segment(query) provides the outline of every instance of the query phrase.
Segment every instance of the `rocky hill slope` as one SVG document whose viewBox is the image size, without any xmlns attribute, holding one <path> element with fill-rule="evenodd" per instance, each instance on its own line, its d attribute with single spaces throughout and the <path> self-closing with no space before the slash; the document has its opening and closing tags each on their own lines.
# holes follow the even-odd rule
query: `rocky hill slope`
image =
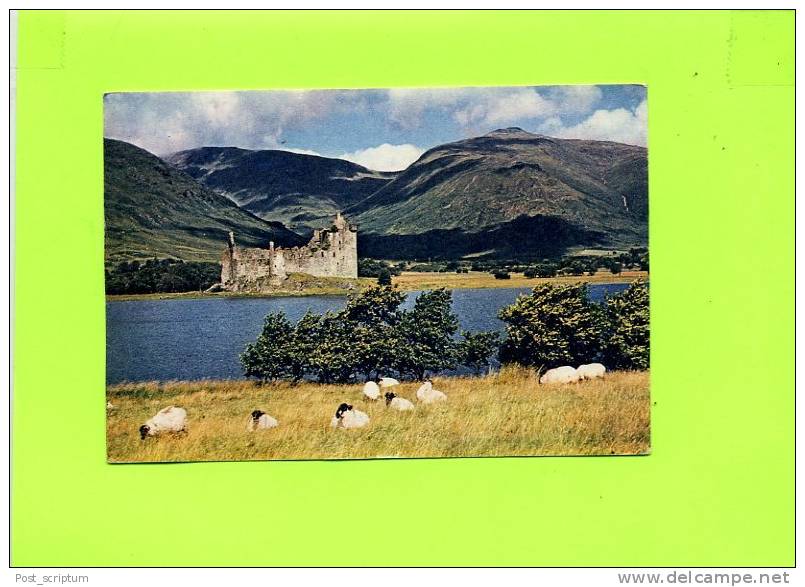
<svg viewBox="0 0 805 587">
<path fill-rule="evenodd" d="M 255 151 L 229 147 L 204 147 L 171 154 L 164 158 L 167 162 L 195 178 L 211 189 L 229 198 L 243 208 L 264 219 L 281 222 L 291 229 L 303 233 L 328 223 L 336 213 L 362 200 L 376 191 L 395 177 L 395 173 L 371 171 L 359 165 L 343 160 L 277 150 L 263 150 Z"/>
</svg>

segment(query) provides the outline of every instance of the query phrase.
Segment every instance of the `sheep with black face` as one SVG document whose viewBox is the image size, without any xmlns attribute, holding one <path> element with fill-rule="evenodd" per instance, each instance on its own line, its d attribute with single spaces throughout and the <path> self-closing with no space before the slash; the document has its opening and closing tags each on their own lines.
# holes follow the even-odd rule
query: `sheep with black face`
<svg viewBox="0 0 805 587">
<path fill-rule="evenodd" d="M 157 414 L 140 426 L 139 431 L 142 441 L 148 436 L 156 436 L 165 433 L 176 433 L 186 431 L 187 419 L 187 412 L 182 408 L 170 406 L 159 411 Z"/>
<path fill-rule="evenodd" d="M 391 409 L 399 411 L 408 411 L 416 409 L 413 403 L 406 399 L 398 396 L 392 392 L 386 392 L 385 394 L 386 406 Z"/>
<path fill-rule="evenodd" d="M 368 425 L 369 421 L 368 415 L 361 411 L 354 409 L 352 405 L 345 403 L 341 403 L 338 407 L 334 416 L 331 421 L 331 427 L 336 428 L 360 428 Z"/>
<path fill-rule="evenodd" d="M 261 429 L 267 429 L 277 427 L 279 423 L 276 419 L 261 410 L 254 410 L 251 414 L 249 421 L 247 425 L 247 430 L 251 432 Z"/>
</svg>

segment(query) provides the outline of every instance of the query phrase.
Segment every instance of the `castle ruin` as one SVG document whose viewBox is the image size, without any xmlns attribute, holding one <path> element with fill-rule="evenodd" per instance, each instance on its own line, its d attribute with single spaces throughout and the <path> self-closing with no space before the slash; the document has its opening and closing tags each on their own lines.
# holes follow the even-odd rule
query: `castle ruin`
<svg viewBox="0 0 805 587">
<path fill-rule="evenodd" d="M 229 232 L 229 241 L 222 257 L 221 289 L 233 292 L 256 292 L 269 291 L 278 287 L 292 273 L 300 273 L 321 277 L 357 278 L 358 269 L 357 254 L 357 227 L 349 224 L 339 211 L 330 228 L 315 230 L 311 239 L 306 246 L 289 248 L 275 247 L 273 241 L 269 245 L 269 249 L 237 247 L 233 232 Z"/>
</svg>

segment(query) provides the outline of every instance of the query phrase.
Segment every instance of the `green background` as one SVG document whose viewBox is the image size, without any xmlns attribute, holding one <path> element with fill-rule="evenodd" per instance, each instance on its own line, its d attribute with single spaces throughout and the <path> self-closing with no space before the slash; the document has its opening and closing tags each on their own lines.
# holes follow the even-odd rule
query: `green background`
<svg viewBox="0 0 805 587">
<path fill-rule="evenodd" d="M 19 18 L 17 114 L 12 521 L 13 565 L 790 565 L 794 564 L 794 12 L 554 12 L 328 13 L 22 12 Z M 105 463 L 105 351 L 103 268 L 102 94 L 109 91 L 558 84 L 645 83 L 649 88 L 650 225 L 652 265 L 652 455 L 645 457 L 505 458 L 334 462 L 268 462 L 114 466 Z"/>
</svg>

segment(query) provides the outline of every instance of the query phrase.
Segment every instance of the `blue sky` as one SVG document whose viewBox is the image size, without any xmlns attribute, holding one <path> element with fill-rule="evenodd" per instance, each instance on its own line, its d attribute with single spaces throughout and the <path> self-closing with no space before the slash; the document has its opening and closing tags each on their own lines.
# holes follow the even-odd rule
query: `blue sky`
<svg viewBox="0 0 805 587">
<path fill-rule="evenodd" d="M 560 137 L 616 141 L 645 146 L 647 141 L 646 87 L 633 85 L 596 86 L 483 87 L 479 88 L 399 88 L 380 90 L 329 90 L 167 93 L 116 93 L 105 96 L 105 136 L 127 141 L 159 155 L 202 146 L 233 146 L 251 149 L 281 149 L 347 159 L 376 170 L 402 170 L 432 146 L 483 134 L 499 128 L 517 126 L 531 132 Z"/>
</svg>

